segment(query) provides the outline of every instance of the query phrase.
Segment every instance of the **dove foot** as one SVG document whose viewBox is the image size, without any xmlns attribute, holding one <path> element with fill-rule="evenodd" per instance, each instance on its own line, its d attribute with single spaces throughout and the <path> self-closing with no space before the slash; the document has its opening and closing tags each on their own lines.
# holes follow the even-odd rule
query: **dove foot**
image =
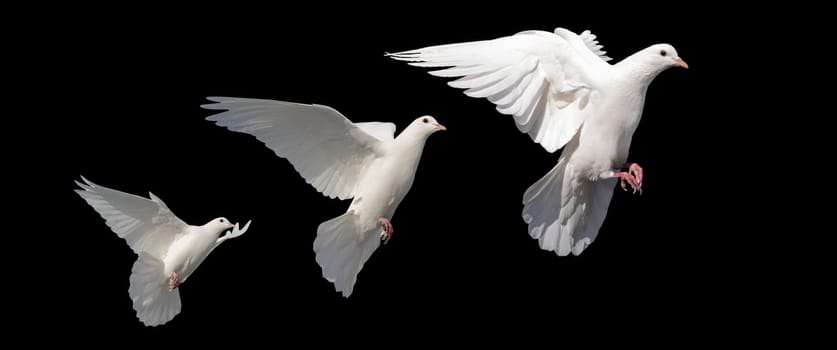
<svg viewBox="0 0 837 350">
<path fill-rule="evenodd" d="M 642 185 L 643 177 L 643 170 L 641 166 L 640 166 L 636 163 L 628 163 L 623 166 L 629 169 L 629 173 L 633 174 L 637 182 L 640 186 Z"/>
<path fill-rule="evenodd" d="M 176 272 L 172 272 L 171 276 L 170 276 L 168 284 L 169 284 L 169 291 L 173 290 L 178 287 L 180 283 L 178 275 Z"/>
<path fill-rule="evenodd" d="M 642 167 L 635 163 L 625 164 L 625 166 L 629 171 L 613 171 L 613 177 L 617 177 L 620 178 L 620 185 L 623 190 L 627 191 L 626 181 L 630 185 L 635 194 L 638 190 L 642 195 L 642 187 L 643 171 Z"/>
<path fill-rule="evenodd" d="M 378 222 L 381 226 L 383 230 L 382 234 L 381 232 L 381 237 L 385 245 L 388 242 L 392 235 L 394 230 L 392 225 L 390 221 L 386 218 L 381 217 L 378 221 Z"/>
</svg>

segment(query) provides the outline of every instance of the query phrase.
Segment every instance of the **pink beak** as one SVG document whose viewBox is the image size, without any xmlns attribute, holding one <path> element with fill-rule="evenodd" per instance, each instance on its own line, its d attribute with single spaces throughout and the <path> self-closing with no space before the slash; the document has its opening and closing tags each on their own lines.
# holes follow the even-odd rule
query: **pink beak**
<svg viewBox="0 0 837 350">
<path fill-rule="evenodd" d="M 446 127 L 440 124 L 436 123 L 434 125 L 437 131 L 438 130 L 442 130 L 442 131 L 446 130 Z"/>
<path fill-rule="evenodd" d="M 675 65 L 681 67 L 688 69 L 689 68 L 687 63 L 685 61 L 678 57 L 679 58 L 675 58 Z"/>
</svg>

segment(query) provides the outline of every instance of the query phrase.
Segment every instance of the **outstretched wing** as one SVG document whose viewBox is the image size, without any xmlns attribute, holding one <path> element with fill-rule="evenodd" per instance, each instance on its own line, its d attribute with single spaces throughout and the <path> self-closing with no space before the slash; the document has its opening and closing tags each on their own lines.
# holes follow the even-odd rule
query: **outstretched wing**
<svg viewBox="0 0 837 350">
<path fill-rule="evenodd" d="M 145 198 L 97 185 L 82 176 L 83 183 L 75 182 L 81 189 L 74 190 L 105 220 L 107 225 L 120 237 L 124 239 L 136 254 L 146 252 L 159 259 L 163 260 L 172 242 L 185 232 L 188 225 L 173 214 L 169 208 L 157 197 L 153 193 L 149 193 L 150 199 Z"/>
<path fill-rule="evenodd" d="M 343 199 L 351 198 L 364 170 L 371 161 L 382 153 L 381 143 L 387 139 L 392 139 L 395 126 L 390 123 L 364 123 L 354 124 L 336 110 L 327 106 L 302 104 L 270 100 L 221 97 L 211 97 L 207 99 L 218 103 L 202 105 L 206 109 L 227 110 L 206 118 L 233 131 L 251 134 L 264 143 L 280 157 L 286 158 L 303 178 L 320 192 L 329 197 Z"/>
<path fill-rule="evenodd" d="M 420 67 L 450 67 L 428 72 L 434 76 L 460 78 L 448 83 L 452 87 L 463 89 L 466 95 L 477 98 L 486 98 L 496 105 L 500 113 L 513 116 L 520 131 L 526 133 L 549 152 L 553 152 L 562 147 L 573 137 L 599 97 L 593 82 L 597 73 L 610 66 L 587 46 L 598 44 L 589 36 L 581 37 L 559 27 L 555 33 L 540 31 L 526 31 L 499 39 L 434 46 L 387 55 Z"/>
</svg>

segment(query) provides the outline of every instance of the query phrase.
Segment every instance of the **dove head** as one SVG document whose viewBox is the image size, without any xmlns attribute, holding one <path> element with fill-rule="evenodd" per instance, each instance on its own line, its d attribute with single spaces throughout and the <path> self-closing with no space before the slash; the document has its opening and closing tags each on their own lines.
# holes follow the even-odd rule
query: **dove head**
<svg viewBox="0 0 837 350">
<path fill-rule="evenodd" d="M 215 231 L 222 232 L 227 229 L 233 228 L 234 226 L 230 221 L 223 217 L 219 217 L 209 222 L 206 226 L 212 228 L 214 232 Z"/>
<path fill-rule="evenodd" d="M 684 68 L 689 68 L 684 60 L 680 58 L 674 47 L 668 44 L 656 44 L 638 52 L 631 57 L 630 61 L 636 61 L 636 66 L 639 70 L 639 73 L 647 76 L 653 79 L 658 74 L 663 71 L 676 66 Z"/>
<path fill-rule="evenodd" d="M 442 130 L 446 130 L 446 127 L 437 122 L 435 118 L 429 115 L 425 115 L 414 120 L 407 128 L 413 128 L 418 130 L 425 134 L 429 135 L 438 131 Z"/>
<path fill-rule="evenodd" d="M 674 47 L 668 44 L 658 44 L 650 47 L 646 50 L 650 51 L 650 56 L 652 56 L 655 63 L 666 68 L 668 68 L 676 66 L 688 69 L 688 66 L 684 60 L 679 57 Z"/>
<path fill-rule="evenodd" d="M 407 138 L 417 140 L 424 140 L 432 134 L 441 130 L 447 130 L 444 126 L 437 122 L 436 119 L 429 115 L 425 115 L 414 120 L 399 136 L 400 139 L 402 134 Z"/>
</svg>

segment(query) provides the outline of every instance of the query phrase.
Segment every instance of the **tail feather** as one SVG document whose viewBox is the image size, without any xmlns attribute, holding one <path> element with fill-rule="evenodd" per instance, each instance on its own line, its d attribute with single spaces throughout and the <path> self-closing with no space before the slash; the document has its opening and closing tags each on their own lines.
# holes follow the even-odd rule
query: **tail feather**
<svg viewBox="0 0 837 350">
<path fill-rule="evenodd" d="M 380 243 L 376 233 L 377 225 L 365 230 L 359 224 L 357 214 L 347 213 L 322 223 L 318 228 L 318 233 L 313 245 L 315 259 L 322 269 L 323 277 L 334 284 L 336 290 L 342 293 L 344 297 L 349 297 L 352 293 L 358 274 L 365 263 Z"/>
<path fill-rule="evenodd" d="M 524 202 L 523 219 L 529 226 L 529 234 L 534 239 L 538 239 L 540 247 L 545 250 L 553 250 L 560 256 L 568 255 L 570 243 L 570 237 L 564 231 L 560 230 L 558 220 L 561 211 L 562 199 L 562 190 L 566 163 L 563 158 L 554 168 L 539 180 L 527 189 L 524 195 Z"/>
<path fill-rule="evenodd" d="M 164 275 L 164 263 L 159 259 L 143 251 L 133 266 L 130 281 L 129 294 L 133 302 L 133 307 L 137 314 L 138 319 L 147 326 L 155 326 L 164 324 L 174 318 L 181 310 L 181 302 L 178 289 L 168 290 L 167 276 Z"/>
<path fill-rule="evenodd" d="M 528 225 L 530 237 L 538 239 L 541 249 L 554 251 L 558 256 L 565 256 L 570 254 L 579 255 L 594 241 L 605 218 L 615 185 L 616 179 L 602 179 L 593 181 L 577 176 L 567 169 L 566 159 L 562 158 L 555 167 L 539 180 L 527 189 L 523 197 L 524 208 L 522 215 L 524 220 Z"/>
</svg>

